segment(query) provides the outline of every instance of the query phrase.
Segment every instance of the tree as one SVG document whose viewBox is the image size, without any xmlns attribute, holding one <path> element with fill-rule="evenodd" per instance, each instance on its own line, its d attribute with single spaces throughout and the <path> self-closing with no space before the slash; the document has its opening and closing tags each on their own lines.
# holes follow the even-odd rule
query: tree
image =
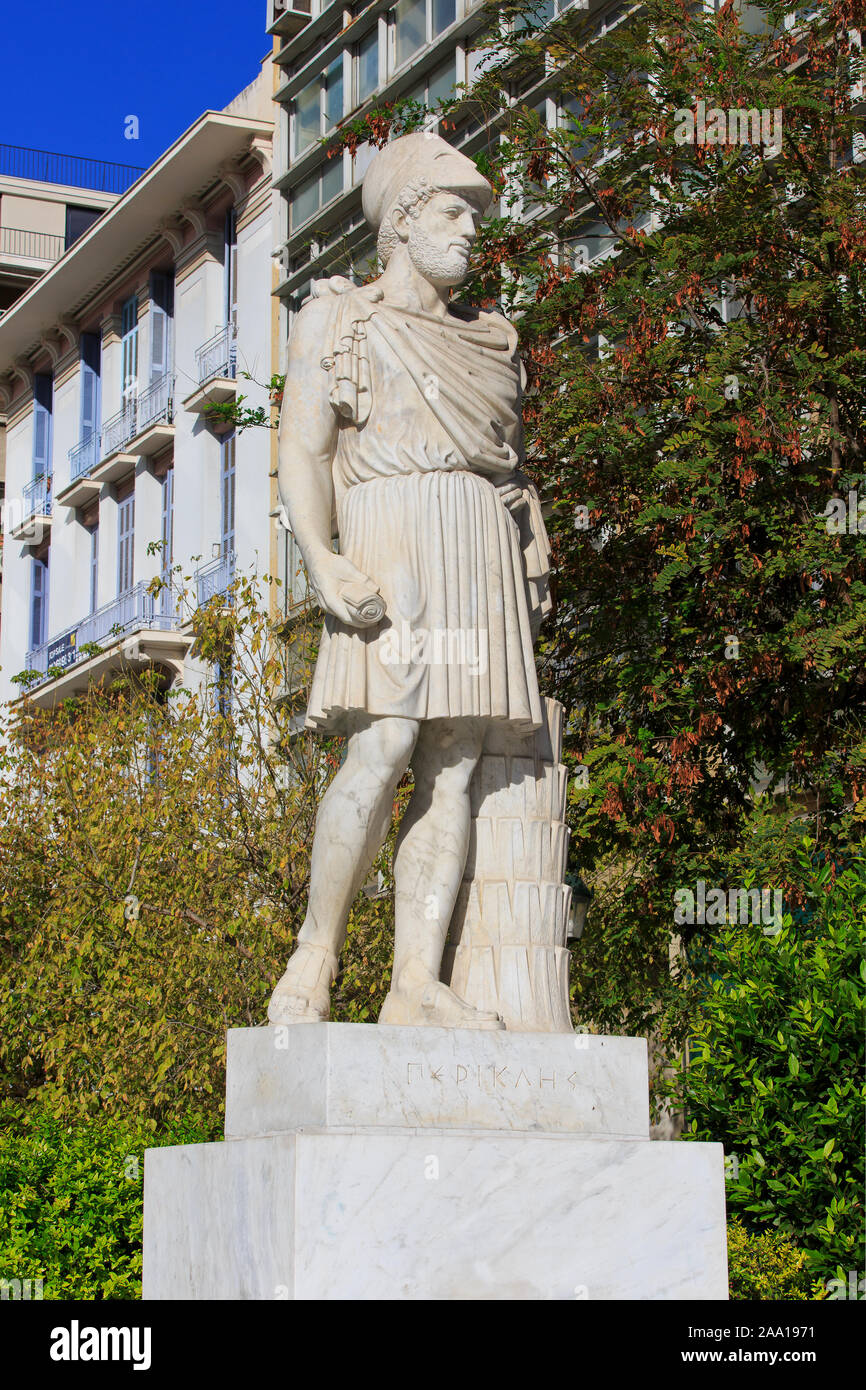
<svg viewBox="0 0 866 1390">
<path fill-rule="evenodd" d="M 608 1031 L 644 1032 L 663 1019 L 683 1039 L 691 1007 L 685 981 L 670 974 L 674 893 L 699 878 L 729 886 L 728 857 L 747 839 L 757 788 L 785 791 L 778 808 L 810 813 L 815 843 L 829 851 L 861 842 L 863 821 L 849 814 L 866 793 L 864 726 L 866 615 L 866 476 L 864 469 L 866 164 L 857 160 L 862 63 L 853 29 L 864 21 L 863 0 L 827 0 L 817 20 L 786 29 L 784 2 L 707 13 L 683 0 L 648 0 L 599 38 L 592 17 L 574 8 L 549 25 L 550 5 L 493 5 L 481 79 L 437 114 L 459 139 L 467 118 L 491 123 L 477 160 L 501 195 L 497 214 L 484 225 L 469 302 L 498 304 L 519 323 L 530 388 L 526 403 L 528 469 L 549 503 L 558 606 L 541 646 L 542 683 L 572 714 L 565 747 L 573 769 L 573 843 L 583 875 L 596 891 L 589 926 L 575 954 L 574 1000 L 580 1013 Z M 344 139 L 379 143 L 420 116 L 397 106 L 351 124 Z M 541 97 L 555 97 L 562 120 L 549 124 Z"/>
<path fill-rule="evenodd" d="M 706 969 L 695 980 L 702 997 L 688 1051 L 688 1064 L 679 1071 L 679 1096 L 686 1110 L 689 1138 L 722 1142 L 725 1148 L 727 1209 L 749 1230 L 781 1233 L 805 1249 L 810 1271 L 827 1282 L 835 1276 L 846 1289 L 849 1273 L 863 1268 L 863 1037 L 866 966 L 862 959 L 863 924 L 866 919 L 866 868 L 862 862 L 847 869 L 828 864 L 816 870 L 811 837 L 802 837 L 794 856 L 805 891 L 803 904 L 770 934 L 753 924 L 733 925 L 716 934 L 709 948 L 712 982 L 708 987 Z"/>
<path fill-rule="evenodd" d="M 223 1107 L 225 1030 L 263 1023 L 270 990 L 283 968 L 305 909 L 309 852 L 319 790 L 340 759 L 339 741 L 320 742 L 293 726 L 293 705 L 283 697 L 314 652 L 310 612 L 280 638 L 268 618 L 255 581 L 240 577 L 229 592 L 190 616 L 197 655 L 208 677 L 200 689 L 162 692 L 156 677 L 122 675 L 49 712 L 29 702 L 7 714 L 0 750 L 0 936 L 3 945 L 0 1051 L 4 1097 L 14 1102 L 38 1101 L 59 1116 L 124 1115 L 160 1124 L 192 1109 L 214 1121 Z M 338 997 L 342 1018 L 364 1019 L 387 989 L 383 927 L 390 904 L 363 897 L 356 906 Z"/>
</svg>

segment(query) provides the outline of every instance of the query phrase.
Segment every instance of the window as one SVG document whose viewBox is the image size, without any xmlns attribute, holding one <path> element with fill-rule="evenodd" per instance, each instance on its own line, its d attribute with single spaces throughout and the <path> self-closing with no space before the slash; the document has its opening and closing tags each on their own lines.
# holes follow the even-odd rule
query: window
<svg viewBox="0 0 866 1390">
<path fill-rule="evenodd" d="M 292 123 L 293 130 L 292 145 L 292 155 L 296 158 L 329 132 L 342 120 L 344 112 L 344 93 L 343 56 L 341 52 L 324 71 L 298 93 L 293 102 Z"/>
<path fill-rule="evenodd" d="M 236 210 L 233 206 L 226 213 L 224 228 L 224 270 L 225 292 L 225 323 L 236 325 L 237 319 L 238 278 L 237 239 L 237 217 Z"/>
<path fill-rule="evenodd" d="M 324 78 L 324 134 L 331 130 L 343 119 L 344 105 L 343 58 L 341 53 L 331 64 L 326 71 Z"/>
<path fill-rule="evenodd" d="M 595 220 L 586 223 L 578 231 L 574 238 L 569 240 L 564 249 L 575 270 L 587 270 L 595 262 L 609 257 L 619 249 L 618 239 L 606 222 Z"/>
<path fill-rule="evenodd" d="M 165 587 L 161 590 L 161 607 L 164 615 L 170 615 L 176 610 L 171 591 L 171 575 L 173 559 L 174 487 L 174 469 L 172 464 L 167 467 L 160 480 L 161 492 L 161 530 L 162 552 L 160 577 Z"/>
<path fill-rule="evenodd" d="M 354 155 L 352 164 L 353 174 L 353 181 L 356 185 L 363 179 L 377 151 L 375 146 L 366 141 L 358 145 Z"/>
<path fill-rule="evenodd" d="M 81 391 L 80 410 L 80 442 L 85 443 L 96 435 L 99 430 L 100 398 L 101 338 L 96 334 L 85 333 L 81 335 L 80 344 Z"/>
<path fill-rule="evenodd" d="M 79 237 L 83 235 L 101 214 L 101 209 L 84 208 L 70 205 L 65 208 L 65 250 L 69 248 Z"/>
<path fill-rule="evenodd" d="M 293 154 L 297 156 L 321 137 L 321 101 L 320 80 L 318 77 L 315 81 L 300 91 L 295 99 L 293 112 L 294 124 Z"/>
<path fill-rule="evenodd" d="M 399 69 L 427 42 L 427 0 L 400 0 L 393 11 L 392 35 L 393 51 L 393 69 Z"/>
<path fill-rule="evenodd" d="M 232 676 L 233 666 L 231 656 L 224 661 L 214 663 L 214 685 L 213 689 L 214 711 L 217 716 L 227 720 L 231 716 L 232 708 L 232 693 L 233 681 Z"/>
<path fill-rule="evenodd" d="M 379 84 L 379 41 L 378 28 L 374 28 L 361 42 L 356 49 L 355 58 L 355 105 L 359 105 L 368 99 Z"/>
<path fill-rule="evenodd" d="M 163 577 L 165 578 L 171 569 L 173 558 L 173 486 L 174 470 L 172 465 L 167 468 L 161 479 L 161 523 L 162 563 Z"/>
<path fill-rule="evenodd" d="M 431 13 L 431 24 L 432 32 L 431 37 L 436 37 L 456 21 L 456 0 L 432 0 Z"/>
<path fill-rule="evenodd" d="M 531 26 L 535 28 L 548 23 L 554 18 L 555 8 L 554 0 L 536 0 L 530 12 L 515 18 L 513 22 L 514 31 L 518 32 Z M 559 9 L 565 8 L 560 0 Z"/>
<path fill-rule="evenodd" d="M 234 431 L 221 442 L 221 554 L 227 556 L 233 554 L 235 547 L 235 518 L 236 440 Z"/>
<path fill-rule="evenodd" d="M 38 558 L 34 557 L 32 563 L 31 604 L 30 646 L 33 651 L 43 645 L 47 638 L 48 587 L 49 569 L 47 550 L 43 556 Z"/>
<path fill-rule="evenodd" d="M 171 370 L 172 349 L 173 277 L 167 274 L 154 272 L 151 277 L 151 361 L 150 382 L 151 386 Z"/>
<path fill-rule="evenodd" d="M 134 491 L 131 484 L 129 490 L 122 498 L 118 497 L 118 571 L 117 591 L 120 596 L 129 591 L 133 586 L 134 562 Z"/>
<path fill-rule="evenodd" d="M 89 608 L 90 613 L 95 612 L 98 606 L 98 570 L 99 548 L 99 526 L 98 520 L 88 527 L 90 539 L 90 556 L 89 577 L 90 581 Z"/>
<path fill-rule="evenodd" d="M 50 476 L 52 471 L 51 453 L 52 449 L 53 377 L 47 374 L 37 374 L 34 378 L 33 460 L 33 479 Z"/>
<path fill-rule="evenodd" d="M 456 80 L 454 56 L 452 56 L 407 93 L 408 97 L 418 101 L 427 107 L 435 109 L 440 102 L 453 97 Z"/>
<path fill-rule="evenodd" d="M 125 408 L 134 402 L 138 386 L 138 304 L 136 295 L 132 297 L 123 304 L 121 314 L 122 360 L 122 403 Z"/>
<path fill-rule="evenodd" d="M 337 152 L 331 159 L 326 161 L 321 170 L 294 188 L 291 195 L 291 227 L 292 233 L 316 215 L 320 209 L 328 204 L 343 191 L 343 161 L 342 152 Z"/>
</svg>

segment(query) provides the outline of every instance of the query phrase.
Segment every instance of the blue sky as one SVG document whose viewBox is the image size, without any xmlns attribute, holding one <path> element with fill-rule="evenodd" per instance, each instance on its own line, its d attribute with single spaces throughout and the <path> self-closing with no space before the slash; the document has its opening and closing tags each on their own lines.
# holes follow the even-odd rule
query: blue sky
<svg viewBox="0 0 866 1390">
<path fill-rule="evenodd" d="M 84 156 L 140 166 L 150 165 L 205 109 L 220 109 L 255 77 L 272 41 L 265 32 L 266 0 L 208 0 L 200 5 L 187 0 L 111 0 L 27 0 L 3 5 L 0 63 L 0 143 Z M 138 116 L 139 139 L 124 138 L 125 117 Z"/>
</svg>

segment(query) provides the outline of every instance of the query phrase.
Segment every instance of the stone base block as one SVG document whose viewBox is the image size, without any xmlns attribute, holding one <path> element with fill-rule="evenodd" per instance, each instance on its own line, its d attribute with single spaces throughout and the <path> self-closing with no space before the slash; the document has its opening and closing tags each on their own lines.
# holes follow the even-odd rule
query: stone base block
<svg viewBox="0 0 866 1390">
<path fill-rule="evenodd" d="M 145 1299 L 315 1300 L 720 1300 L 728 1297 L 722 1146 L 578 1138 L 568 1135 L 384 1131 L 354 1134 L 312 1131 L 147 1151 L 145 1166 L 144 1291 Z"/>
<path fill-rule="evenodd" d="M 592 1137 L 648 1139 L 649 1127 L 646 1042 L 642 1039 L 576 1034 L 535 1034 L 437 1028 L 325 1023 L 229 1030 L 227 1037 L 226 1139 L 282 1133 L 312 1126 L 338 1130 L 427 1127 L 569 1133 Z"/>
</svg>

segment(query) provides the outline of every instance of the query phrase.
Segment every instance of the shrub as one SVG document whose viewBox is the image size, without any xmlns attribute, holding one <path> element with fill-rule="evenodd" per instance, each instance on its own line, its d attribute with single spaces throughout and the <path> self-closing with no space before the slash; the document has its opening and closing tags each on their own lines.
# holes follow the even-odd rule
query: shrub
<svg viewBox="0 0 866 1390">
<path fill-rule="evenodd" d="M 803 1248 L 811 1277 L 843 1277 L 862 1266 L 864 1164 L 862 1142 L 863 981 L 862 930 L 866 905 L 866 864 L 815 867 L 811 840 L 803 840 L 800 853 L 804 880 L 811 874 L 811 890 L 796 923 L 789 911 L 774 936 L 758 925 L 732 926 L 719 931 L 711 943 L 708 982 L 688 1052 L 688 1065 L 679 1070 L 679 1099 L 687 1114 L 687 1138 L 723 1142 L 728 1160 L 727 1206 L 751 1233 L 776 1232 Z"/>
<path fill-rule="evenodd" d="M 728 1252 L 730 1297 L 734 1300 L 800 1301 L 825 1298 L 825 1287 L 809 1273 L 807 1253 L 796 1248 L 786 1236 L 771 1230 L 756 1235 L 749 1232 L 736 1217 L 728 1223 Z"/>
<path fill-rule="evenodd" d="M 0 1119 L 0 1279 L 43 1280 L 42 1297 L 53 1300 L 137 1299 L 141 1297 L 143 1149 L 171 1144 L 203 1142 L 219 1137 L 211 1120 L 193 1116 L 176 1121 L 158 1133 L 140 1122 L 101 1118 L 72 1125 L 62 1122 L 43 1107 L 7 1108 Z"/>
</svg>

